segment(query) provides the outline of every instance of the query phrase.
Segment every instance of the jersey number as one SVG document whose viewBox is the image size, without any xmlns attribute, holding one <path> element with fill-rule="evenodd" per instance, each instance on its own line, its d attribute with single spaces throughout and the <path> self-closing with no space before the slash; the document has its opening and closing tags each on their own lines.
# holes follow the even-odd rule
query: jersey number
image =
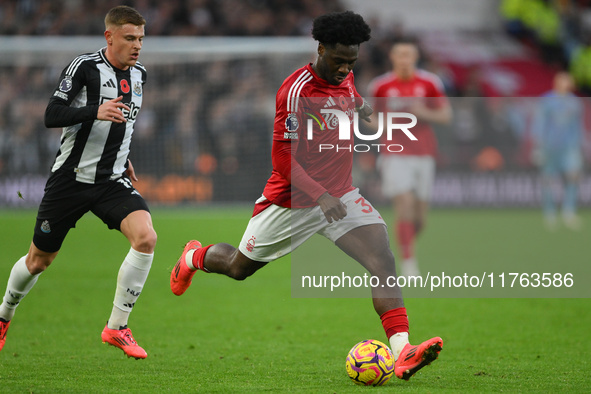
<svg viewBox="0 0 591 394">
<path fill-rule="evenodd" d="M 363 207 L 362 212 L 367 213 L 371 213 L 373 210 L 372 206 L 368 203 L 366 202 L 365 198 L 361 197 L 355 201 L 356 204 L 360 204 Z"/>
</svg>

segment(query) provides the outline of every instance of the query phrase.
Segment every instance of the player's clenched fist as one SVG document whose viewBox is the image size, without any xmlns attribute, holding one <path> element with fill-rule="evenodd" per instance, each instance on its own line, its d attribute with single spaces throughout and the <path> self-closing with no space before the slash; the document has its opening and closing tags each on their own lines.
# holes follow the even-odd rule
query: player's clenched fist
<svg viewBox="0 0 591 394">
<path fill-rule="evenodd" d="M 369 103 L 367 101 L 363 100 L 362 105 L 359 107 L 354 108 L 359 115 L 359 119 L 360 118 L 368 122 L 372 122 L 370 117 L 373 113 L 373 109 Z"/>
<path fill-rule="evenodd" d="M 325 216 L 328 222 L 331 223 L 335 220 L 337 221 L 343 219 L 347 214 L 346 206 L 340 199 L 330 195 L 328 192 L 327 192 L 320 196 L 317 201 Z"/>
<path fill-rule="evenodd" d="M 111 121 L 117 123 L 122 123 L 127 121 L 121 110 L 124 109 L 130 111 L 129 107 L 121 102 L 123 95 L 116 98 L 108 101 L 99 106 L 97 115 L 97 119 L 102 120 Z"/>
</svg>

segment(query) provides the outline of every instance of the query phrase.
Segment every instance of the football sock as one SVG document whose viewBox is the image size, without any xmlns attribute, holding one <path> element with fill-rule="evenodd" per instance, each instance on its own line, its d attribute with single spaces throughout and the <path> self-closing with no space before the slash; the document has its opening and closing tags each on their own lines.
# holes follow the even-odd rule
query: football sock
<svg viewBox="0 0 591 394">
<path fill-rule="evenodd" d="M 408 259 L 414 256 L 415 225 L 412 221 L 401 221 L 397 223 L 397 236 L 398 242 L 402 255 L 403 259 Z"/>
<path fill-rule="evenodd" d="M 204 266 L 204 261 L 207 250 L 214 245 L 209 245 L 198 249 L 194 251 L 191 257 L 191 264 L 187 262 L 187 266 L 193 270 L 197 269 L 201 270 L 205 272 L 210 272 Z M 190 258 L 187 256 L 187 260 Z"/>
<path fill-rule="evenodd" d="M 406 308 L 400 307 L 388 311 L 380 316 L 387 338 L 389 338 L 391 349 L 396 359 L 406 344 L 409 343 L 408 338 L 409 325 Z"/>
<path fill-rule="evenodd" d="M 573 182 L 567 182 L 564 190 L 563 205 L 562 209 L 564 213 L 568 215 L 572 215 L 576 212 L 577 192 L 577 184 Z"/>
<path fill-rule="evenodd" d="M 185 263 L 188 268 L 192 271 L 196 271 L 197 269 L 193 264 L 193 257 L 196 251 L 194 248 L 193 250 L 189 250 L 185 256 Z"/>
<path fill-rule="evenodd" d="M 409 332 L 409 325 L 406 308 L 404 306 L 399 308 L 391 309 L 380 316 L 387 337 L 389 338 L 393 335 L 399 332 Z"/>
<path fill-rule="evenodd" d="M 127 325 L 129 315 L 142 290 L 150 269 L 154 255 L 153 253 L 149 254 L 139 252 L 131 248 L 124 260 L 121 266 L 118 274 L 116 291 L 114 299 L 112 312 L 107 324 L 108 328 L 113 329 L 119 329 Z"/>
<path fill-rule="evenodd" d="M 409 343 L 408 336 L 409 336 L 408 332 L 400 332 L 395 334 L 389 338 L 390 346 L 396 362 L 405 345 Z"/>
<path fill-rule="evenodd" d="M 13 267 L 10 274 L 7 285 L 6 292 L 4 296 L 2 304 L 0 306 L 0 318 L 9 321 L 11 320 L 19 303 L 26 295 L 35 284 L 40 274 L 31 275 L 26 265 L 26 255 L 18 260 Z"/>
</svg>

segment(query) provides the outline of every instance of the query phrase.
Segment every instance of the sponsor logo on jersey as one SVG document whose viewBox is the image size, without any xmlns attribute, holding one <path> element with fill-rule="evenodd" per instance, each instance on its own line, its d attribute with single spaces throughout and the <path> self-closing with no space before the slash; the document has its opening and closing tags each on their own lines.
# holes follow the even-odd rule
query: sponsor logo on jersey
<svg viewBox="0 0 591 394">
<path fill-rule="evenodd" d="M 116 88 L 115 84 L 112 79 L 110 79 L 101 86 L 111 88 Z"/>
<path fill-rule="evenodd" d="M 129 93 L 130 89 L 129 83 L 126 79 L 122 79 L 120 82 L 120 87 L 121 91 L 125 94 Z"/>
<path fill-rule="evenodd" d="M 299 128 L 299 124 L 297 116 L 295 113 L 289 113 L 287 117 L 285 123 L 285 128 L 290 132 L 294 132 Z"/>
<path fill-rule="evenodd" d="M 48 221 L 49 220 L 44 220 L 41 225 L 40 228 L 43 233 L 50 233 L 51 231 L 50 225 Z"/>
<path fill-rule="evenodd" d="M 72 77 L 68 75 L 66 75 L 62 80 L 59 85 L 59 90 L 63 92 L 69 92 L 72 88 L 73 84 L 72 81 Z"/>
<path fill-rule="evenodd" d="M 142 86 L 141 82 L 137 81 L 136 81 L 133 88 L 133 92 L 136 96 L 141 97 L 142 95 Z"/>
<path fill-rule="evenodd" d="M 121 111 L 125 117 L 128 121 L 130 120 L 135 121 L 139 112 L 141 108 L 141 106 L 139 106 L 132 101 L 129 103 L 122 103 L 126 105 L 131 109 L 129 111 L 125 109 L 121 109 Z M 113 98 L 105 97 L 101 97 L 100 105 L 107 101 L 112 100 L 113 100 Z"/>
<path fill-rule="evenodd" d="M 339 120 L 332 111 L 322 109 L 319 113 L 316 108 L 310 107 L 305 107 L 305 114 L 318 124 L 320 130 L 333 130 L 338 127 L 339 123 L 338 122 Z M 352 125 L 353 119 L 354 109 L 349 107 L 347 100 L 343 95 L 338 98 L 328 97 L 324 106 L 325 109 L 333 107 L 340 107 L 343 111 L 335 111 L 340 113 L 340 112 L 344 111 L 350 119 Z M 310 131 L 311 126 L 308 121 L 308 131 Z"/>
<path fill-rule="evenodd" d="M 326 101 L 326 105 L 325 103 L 324 108 L 327 108 L 332 107 L 336 105 L 334 99 L 331 97 L 329 97 Z"/>
<path fill-rule="evenodd" d="M 124 109 L 121 110 L 126 119 L 129 120 L 135 121 L 141 107 L 136 105 L 133 101 L 131 103 L 125 104 L 129 106 L 130 110 L 128 111 Z"/>
</svg>

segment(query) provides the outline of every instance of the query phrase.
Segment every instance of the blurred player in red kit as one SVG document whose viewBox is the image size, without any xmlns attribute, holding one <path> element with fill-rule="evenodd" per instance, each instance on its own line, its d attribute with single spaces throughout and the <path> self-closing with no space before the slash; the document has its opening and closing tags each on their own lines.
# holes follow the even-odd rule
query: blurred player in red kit
<svg viewBox="0 0 591 394">
<path fill-rule="evenodd" d="M 410 39 L 402 39 L 393 45 L 390 52 L 390 60 L 394 67 L 391 71 L 376 78 L 370 83 L 369 94 L 376 100 L 376 111 L 406 111 L 415 115 L 418 120 L 417 125 L 411 129 L 417 140 L 413 142 L 401 134 L 395 134 L 392 142 L 404 146 L 401 152 L 392 153 L 387 150 L 382 150 L 378 163 L 382 178 L 382 191 L 385 197 L 392 199 L 393 206 L 396 213 L 396 231 L 398 243 L 403 260 L 400 266 L 402 275 L 407 276 L 420 275 L 414 247 L 416 237 L 424 229 L 435 175 L 435 159 L 437 152 L 437 141 L 430 123 L 449 124 L 452 119 L 452 110 L 446 97 L 441 80 L 434 74 L 418 69 L 419 51 L 416 43 Z"/>
<path fill-rule="evenodd" d="M 349 124 L 356 110 L 361 119 L 367 119 L 373 111 L 356 92 L 352 70 L 358 57 L 359 45 L 370 38 L 370 29 L 361 16 L 349 11 L 320 16 L 314 20 L 312 35 L 319 42 L 316 61 L 297 70 L 284 81 L 277 94 L 272 153 L 273 170 L 261 197 L 256 201 L 253 214 L 238 248 L 222 243 L 202 247 L 198 241 L 189 241 L 171 274 L 171 289 L 175 295 L 182 295 L 190 285 L 194 274 L 198 270 L 223 274 L 242 281 L 270 262 L 288 254 L 316 233 L 323 235 L 385 283 L 387 277 L 396 275 L 394 257 L 390 249 L 387 228 L 380 215 L 351 183 L 353 152 L 346 149 L 319 150 L 321 144 L 334 145 L 340 142 L 336 119 L 320 109 L 335 109 L 347 114 Z M 380 316 L 397 362 L 395 372 L 399 378 L 408 379 L 417 371 L 437 358 L 442 346 L 441 338 L 435 337 L 417 346 L 410 345 L 408 339 L 408 320 L 400 287 L 372 287 L 373 306 Z M 312 138 L 307 134 L 305 113 L 316 113 Z"/>
</svg>

